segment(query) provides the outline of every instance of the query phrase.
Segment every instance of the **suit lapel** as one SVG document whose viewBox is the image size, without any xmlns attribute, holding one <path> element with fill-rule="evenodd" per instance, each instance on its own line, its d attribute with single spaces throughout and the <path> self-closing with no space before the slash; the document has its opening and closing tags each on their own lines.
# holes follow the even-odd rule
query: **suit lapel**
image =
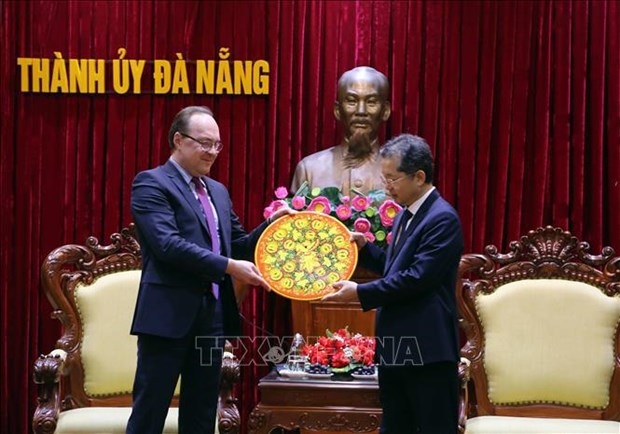
<svg viewBox="0 0 620 434">
<path fill-rule="evenodd" d="M 387 272 L 398 255 L 403 251 L 402 247 L 408 242 L 410 237 L 414 232 L 416 228 L 428 212 L 432 205 L 440 196 L 436 188 L 428 197 L 417 211 L 408 227 L 401 235 L 398 245 L 393 246 L 388 252 L 388 260 L 386 264 L 385 271 Z M 402 216 L 402 212 L 399 216 L 399 224 Z"/>
<path fill-rule="evenodd" d="M 395 219 L 392 228 L 393 228 L 392 233 L 392 242 L 388 245 L 387 257 L 391 259 L 395 249 L 395 240 L 398 230 L 400 226 L 403 215 L 403 214 L 402 210 Z M 401 238 L 405 238 L 402 235 Z M 390 259 L 387 260 L 390 261 Z M 403 235 L 405 234 L 400 234 Z"/>
<path fill-rule="evenodd" d="M 208 231 L 206 220 L 203 213 L 202 206 L 196 198 L 190 187 L 174 165 L 169 160 L 164 166 L 172 181 L 193 210 L 203 227 Z"/>
</svg>

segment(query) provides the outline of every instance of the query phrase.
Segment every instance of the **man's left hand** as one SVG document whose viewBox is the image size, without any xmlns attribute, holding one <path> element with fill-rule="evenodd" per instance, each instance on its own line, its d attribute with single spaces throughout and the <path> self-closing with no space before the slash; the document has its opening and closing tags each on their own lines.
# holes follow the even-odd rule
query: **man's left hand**
<svg viewBox="0 0 620 434">
<path fill-rule="evenodd" d="M 333 301 L 346 302 L 359 301 L 357 293 L 357 283 L 352 281 L 339 281 L 332 285 L 336 291 L 328 294 L 324 296 L 321 300 L 324 301 Z"/>
</svg>

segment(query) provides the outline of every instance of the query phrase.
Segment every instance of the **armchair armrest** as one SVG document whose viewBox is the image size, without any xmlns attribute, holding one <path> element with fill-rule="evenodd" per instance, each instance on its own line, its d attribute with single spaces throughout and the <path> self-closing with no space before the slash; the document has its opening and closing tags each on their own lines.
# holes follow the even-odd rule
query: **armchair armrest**
<svg viewBox="0 0 620 434">
<path fill-rule="evenodd" d="M 459 434 L 464 434 L 465 432 L 467 416 L 467 411 L 469 403 L 468 400 L 468 384 L 470 377 L 470 367 L 471 361 L 465 357 L 461 357 L 458 367 L 458 375 L 461 382 L 461 389 L 459 399 L 459 413 L 458 424 Z"/>
<path fill-rule="evenodd" d="M 60 397 L 61 377 L 67 374 L 67 368 L 66 363 L 67 352 L 57 349 L 48 354 L 39 356 L 34 364 L 33 380 L 37 387 L 37 407 L 34 414 L 32 425 L 33 430 L 35 434 L 50 434 L 55 431 L 61 406 Z"/>
<path fill-rule="evenodd" d="M 237 405 L 237 400 L 233 395 L 233 390 L 234 384 L 238 383 L 240 379 L 240 369 L 238 359 L 233 353 L 233 348 L 231 343 L 226 341 L 223 355 L 220 385 L 219 398 L 220 404 L 218 410 L 218 429 L 221 434 L 238 434 L 240 431 L 240 414 Z"/>
</svg>

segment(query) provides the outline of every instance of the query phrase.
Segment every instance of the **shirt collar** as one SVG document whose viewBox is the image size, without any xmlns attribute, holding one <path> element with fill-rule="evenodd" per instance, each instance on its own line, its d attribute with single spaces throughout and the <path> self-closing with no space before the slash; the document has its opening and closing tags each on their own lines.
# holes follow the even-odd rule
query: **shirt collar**
<svg viewBox="0 0 620 434">
<path fill-rule="evenodd" d="M 192 177 L 182 166 L 171 157 L 170 156 L 169 160 L 179 171 L 181 174 L 186 184 L 190 184 Z"/>
<path fill-rule="evenodd" d="M 432 186 L 424 195 L 410 205 L 408 208 L 412 215 L 415 215 L 416 213 L 420 208 L 424 202 L 436 188 L 435 186 Z"/>
</svg>

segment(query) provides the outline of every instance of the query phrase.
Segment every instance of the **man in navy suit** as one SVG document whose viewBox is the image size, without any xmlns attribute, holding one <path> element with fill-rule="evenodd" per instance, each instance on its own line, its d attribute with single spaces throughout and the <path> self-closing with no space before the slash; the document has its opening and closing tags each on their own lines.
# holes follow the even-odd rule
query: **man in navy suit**
<svg viewBox="0 0 620 434">
<path fill-rule="evenodd" d="M 433 185 L 433 158 L 428 144 L 420 137 L 404 134 L 387 142 L 380 151 L 381 169 L 388 192 L 405 209 L 395 218 L 392 241 L 387 252 L 367 242 L 362 234 L 353 232 L 352 236 L 360 250 L 360 265 L 383 275 L 381 279 L 361 284 L 344 280 L 334 284 L 335 292 L 325 296 L 323 300 L 344 301 L 359 301 L 364 310 L 377 309 L 375 330 L 377 339 L 376 360 L 379 364 L 378 377 L 383 413 L 380 434 L 424 433 L 429 434 L 453 434 L 457 433 L 459 384 L 457 366 L 459 351 L 455 287 L 459 262 L 463 248 L 462 230 L 459 218 L 453 207 L 444 200 Z"/>
<path fill-rule="evenodd" d="M 133 407 L 126 433 L 139 434 L 161 434 L 177 381 L 181 375 L 179 406 L 179 433 L 191 434 L 213 433 L 215 427 L 223 342 L 222 336 L 235 336 L 240 334 L 239 315 L 230 277 L 250 285 L 268 287 L 255 265 L 248 261 L 258 239 L 268 222 L 263 223 L 250 233 L 246 233 L 233 210 L 228 192 L 223 185 L 207 176 L 222 146 L 218 125 L 210 109 L 199 106 L 189 106 L 177 113 L 167 134 L 172 155 L 164 165 L 140 173 L 134 178 L 130 208 L 138 230 L 143 262 L 139 293 L 130 333 L 138 336 L 138 359 L 133 391 Z M 275 219 L 291 211 L 281 208 L 271 219 Z"/>
</svg>

